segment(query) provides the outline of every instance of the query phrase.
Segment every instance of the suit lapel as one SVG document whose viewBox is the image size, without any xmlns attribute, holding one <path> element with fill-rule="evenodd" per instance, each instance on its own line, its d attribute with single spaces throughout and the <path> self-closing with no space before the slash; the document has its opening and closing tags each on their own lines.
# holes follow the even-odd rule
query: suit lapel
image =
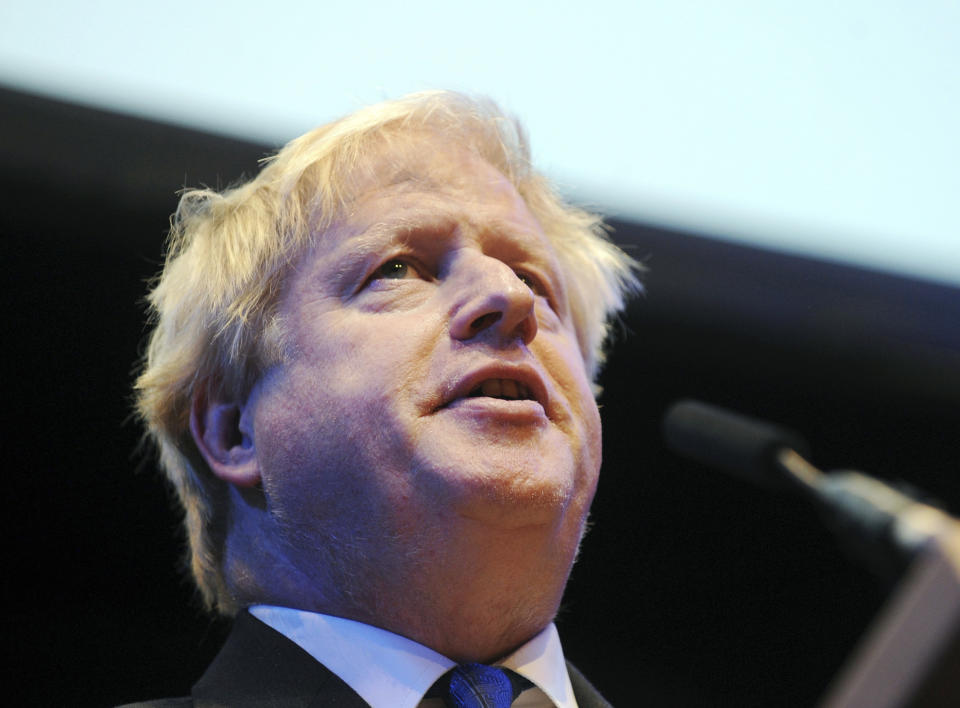
<svg viewBox="0 0 960 708">
<path fill-rule="evenodd" d="M 591 683 L 569 662 L 567 662 L 567 669 L 574 695 L 576 699 L 579 708 L 612 708 L 611 704 L 607 701 Z"/>
<path fill-rule="evenodd" d="M 293 642 L 247 613 L 243 611 L 236 619 L 232 630 L 224 646 L 192 691 L 195 707 L 200 708 L 215 708 L 219 706 L 278 708 L 316 708 L 322 707 L 353 708 L 370 708 L 348 685 Z"/>
</svg>

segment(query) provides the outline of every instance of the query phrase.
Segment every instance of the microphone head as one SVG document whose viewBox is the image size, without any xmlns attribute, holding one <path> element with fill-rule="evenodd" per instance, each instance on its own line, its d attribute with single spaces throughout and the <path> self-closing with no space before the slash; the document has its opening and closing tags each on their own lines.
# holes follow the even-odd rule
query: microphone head
<svg viewBox="0 0 960 708">
<path fill-rule="evenodd" d="M 783 473 L 776 460 L 777 453 L 784 448 L 793 449 L 803 456 L 808 456 L 808 448 L 802 437 L 796 432 L 695 400 L 682 400 L 670 406 L 663 420 L 663 436 L 669 448 L 682 456 L 711 466 L 720 468 L 762 485 L 783 488 L 792 486 L 789 476 Z"/>
</svg>

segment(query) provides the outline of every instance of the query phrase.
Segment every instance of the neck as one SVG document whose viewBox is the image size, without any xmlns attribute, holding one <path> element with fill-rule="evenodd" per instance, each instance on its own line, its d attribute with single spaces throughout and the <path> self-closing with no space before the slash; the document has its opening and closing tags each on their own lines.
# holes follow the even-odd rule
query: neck
<svg viewBox="0 0 960 708">
<path fill-rule="evenodd" d="M 512 652 L 544 629 L 556 614 L 577 547 L 565 548 L 556 539 L 580 537 L 541 525 L 498 530 L 476 521 L 464 520 L 458 532 L 422 540 L 411 552 L 408 538 L 396 553 L 378 553 L 376 557 L 392 559 L 387 566 L 370 567 L 360 542 L 349 562 L 290 557 L 280 558 L 273 554 L 274 561 L 234 586 L 241 604 L 268 603 L 331 614 L 374 625 L 416 641 L 458 662 L 492 662 Z M 267 578 L 270 582 L 254 582 L 256 578 Z"/>
<path fill-rule="evenodd" d="M 559 557 L 555 548 L 545 541 L 542 527 L 528 527 L 501 534 L 483 530 L 484 543 L 471 543 L 460 535 L 458 544 L 446 543 L 430 555 L 435 561 L 418 569 L 402 582 L 388 582 L 369 602 L 378 610 L 362 621 L 378 625 L 419 642 L 458 662 L 491 662 L 508 654 L 540 632 L 553 620 L 560 602 L 572 559 L 573 552 Z"/>
</svg>

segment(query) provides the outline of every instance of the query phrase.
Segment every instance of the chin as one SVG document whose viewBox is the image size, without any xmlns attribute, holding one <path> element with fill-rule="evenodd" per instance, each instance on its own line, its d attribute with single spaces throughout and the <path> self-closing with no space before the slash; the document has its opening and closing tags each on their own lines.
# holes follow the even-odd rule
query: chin
<svg viewBox="0 0 960 708">
<path fill-rule="evenodd" d="M 569 513 L 579 513 L 588 506 L 593 494 L 593 482 L 587 486 L 585 477 L 577 472 L 570 459 L 557 459 L 557 456 L 527 455 L 513 451 L 501 454 L 487 449 L 483 461 L 474 457 L 464 460 L 462 464 L 438 470 L 441 484 L 446 486 L 452 509 L 462 516 L 476 520 L 482 520 L 513 528 L 530 525 L 557 524 Z"/>
</svg>

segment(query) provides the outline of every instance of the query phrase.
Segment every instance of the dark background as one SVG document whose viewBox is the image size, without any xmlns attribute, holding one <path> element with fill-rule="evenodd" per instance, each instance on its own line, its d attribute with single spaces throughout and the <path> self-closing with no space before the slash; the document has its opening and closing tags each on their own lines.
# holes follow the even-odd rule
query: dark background
<svg viewBox="0 0 960 708">
<path fill-rule="evenodd" d="M 589 535 L 571 580 L 558 624 L 569 656 L 617 705 L 636 705 L 627 681 L 640 681 L 653 705 L 807 706 L 815 703 L 892 588 L 846 557 L 806 503 L 682 461 L 663 449 L 658 423 L 669 402 L 689 395 L 792 426 L 811 442 L 814 462 L 825 469 L 852 468 L 917 486 L 955 512 L 960 504 L 960 468 L 955 455 L 960 416 L 960 290 L 721 242 L 640 224 L 614 222 L 614 239 L 649 266 L 646 295 L 632 304 L 602 380 L 606 459 Z M 1 448 L 7 483 L 4 635 L 13 696 L 37 705 L 103 706 L 128 700 L 186 693 L 224 637 L 224 624 L 204 615 L 180 566 L 182 540 L 171 498 L 150 455 L 137 450 L 141 432 L 130 419 L 130 386 L 145 332 L 142 302 L 146 280 L 158 270 L 166 226 L 180 186 L 224 185 L 257 170 L 257 160 L 280 146 L 253 144 L 0 90 L 0 242 L 4 381 Z"/>
</svg>

